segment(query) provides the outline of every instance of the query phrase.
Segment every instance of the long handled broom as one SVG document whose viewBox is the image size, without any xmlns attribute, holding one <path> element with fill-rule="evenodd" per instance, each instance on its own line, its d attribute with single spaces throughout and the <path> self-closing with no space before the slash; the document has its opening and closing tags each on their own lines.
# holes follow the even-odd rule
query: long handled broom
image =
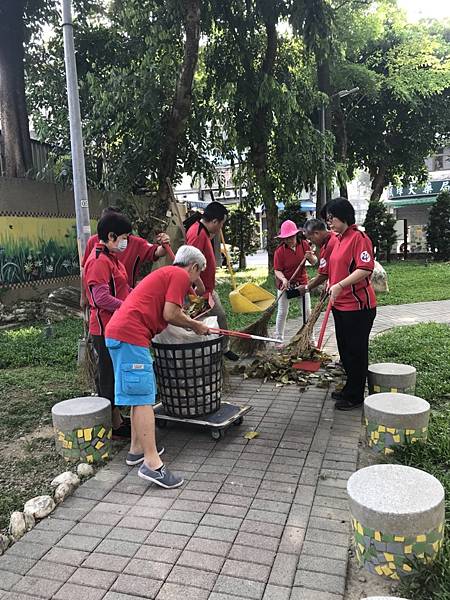
<svg viewBox="0 0 450 600">
<path fill-rule="evenodd" d="M 252 324 L 242 330 L 242 333 L 264 337 L 268 337 L 268 326 L 271 318 L 282 296 L 286 291 L 285 289 L 277 298 L 270 307 L 265 310 L 259 319 Z M 233 340 L 233 350 L 243 355 L 250 356 L 256 352 L 263 349 L 265 346 L 264 342 L 252 343 L 244 339 Z M 292 282 L 300 270 L 305 264 L 307 259 L 304 257 L 289 280 L 288 283 Z"/>
<path fill-rule="evenodd" d="M 314 349 L 311 343 L 314 327 L 322 311 L 322 309 L 326 301 L 327 295 L 324 294 L 311 312 L 307 322 L 302 327 L 283 350 L 282 354 L 291 357 L 306 357 Z M 325 313 L 316 350 L 320 350 L 322 345 L 325 331 L 332 305 L 330 299 Z"/>
</svg>

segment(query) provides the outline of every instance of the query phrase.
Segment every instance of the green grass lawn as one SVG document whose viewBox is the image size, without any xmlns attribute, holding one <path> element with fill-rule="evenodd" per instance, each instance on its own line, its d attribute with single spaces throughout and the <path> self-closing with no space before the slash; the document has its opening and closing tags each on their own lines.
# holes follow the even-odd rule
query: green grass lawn
<svg viewBox="0 0 450 600">
<path fill-rule="evenodd" d="M 444 300 L 450 299 L 450 263 L 437 263 L 411 262 L 407 261 L 405 262 L 397 262 L 383 265 L 387 273 L 390 291 L 383 294 L 378 294 L 377 298 L 379 305 L 390 305 L 405 304 L 418 302 Z"/>
<path fill-rule="evenodd" d="M 405 580 L 400 594 L 413 600 L 449 600 L 450 596 L 450 408 L 450 326 L 433 323 L 396 328 L 377 337 L 371 342 L 370 355 L 371 362 L 389 361 L 400 362 L 413 365 L 417 368 L 417 381 L 416 394 L 429 401 L 432 407 L 428 441 L 425 445 L 415 444 L 396 451 L 393 458 L 397 461 L 429 472 L 440 480 L 446 490 L 446 508 L 447 522 L 446 541 L 439 558 L 433 566 L 423 566 L 417 574 Z"/>
<path fill-rule="evenodd" d="M 45 325 L 36 325 L 0 333 L 0 397 L 3 401 L 0 425 L 0 527 L 6 527 L 10 511 L 21 509 L 25 501 L 34 496 L 50 492 L 49 483 L 57 473 L 67 469 L 67 463 L 56 453 L 51 428 L 51 408 L 57 402 L 79 395 L 87 390 L 76 367 L 77 342 L 82 330 L 81 321 L 74 319 L 69 319 L 54 326 L 54 335 L 47 339 L 44 334 Z"/>
</svg>

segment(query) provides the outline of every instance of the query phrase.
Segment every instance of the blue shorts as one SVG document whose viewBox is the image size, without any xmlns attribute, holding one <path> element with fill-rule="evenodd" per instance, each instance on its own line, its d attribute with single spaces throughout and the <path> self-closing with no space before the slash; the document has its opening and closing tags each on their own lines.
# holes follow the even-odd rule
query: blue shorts
<svg viewBox="0 0 450 600">
<path fill-rule="evenodd" d="M 105 344 L 109 351 L 112 361 L 114 369 L 115 385 L 115 404 L 118 406 L 122 405 L 132 406 L 151 405 L 155 404 L 156 392 L 156 383 L 153 368 L 153 360 L 148 348 L 134 345 L 109 338 L 105 338 Z"/>
</svg>

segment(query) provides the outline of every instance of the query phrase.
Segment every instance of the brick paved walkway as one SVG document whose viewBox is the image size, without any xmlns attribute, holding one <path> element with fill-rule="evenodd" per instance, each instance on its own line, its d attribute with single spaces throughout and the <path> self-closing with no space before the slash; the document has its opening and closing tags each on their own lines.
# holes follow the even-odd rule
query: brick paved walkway
<svg viewBox="0 0 450 600">
<path fill-rule="evenodd" d="M 150 598 L 160 600 L 343 600 L 348 551 L 349 527 L 345 488 L 347 478 L 356 469 L 358 440 L 360 433 L 360 413 L 334 413 L 328 390 L 310 388 L 303 393 L 294 388 L 232 377 L 228 398 L 239 403 L 250 403 L 253 409 L 241 427 L 232 427 L 223 441 L 215 442 L 202 430 L 170 426 L 161 437 L 166 448 L 165 460 L 171 468 L 184 474 L 187 484 L 176 490 L 164 490 L 148 486 L 136 476 L 136 469 L 125 466 L 123 452 L 10 549 L 0 560 L 0 594 L 0 600 L 30 600 L 34 598 L 65 600 L 134 600 Z M 405 322 L 421 320 L 450 320 L 450 302 L 380 308 L 375 332 Z M 249 441 L 242 436 L 249 428 L 259 430 L 260 437 Z"/>
</svg>

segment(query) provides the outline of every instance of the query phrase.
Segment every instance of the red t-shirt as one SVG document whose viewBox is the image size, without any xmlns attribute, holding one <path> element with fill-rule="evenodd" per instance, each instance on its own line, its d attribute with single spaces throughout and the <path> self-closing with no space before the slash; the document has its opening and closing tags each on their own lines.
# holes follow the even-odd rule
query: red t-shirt
<svg viewBox="0 0 450 600">
<path fill-rule="evenodd" d="M 335 247 L 330 257 L 328 270 L 329 284 L 331 286 L 343 280 L 358 268 L 367 271 L 367 277 L 355 284 L 344 288 L 334 303 L 336 309 L 344 311 L 353 311 L 376 307 L 376 297 L 370 281 L 370 276 L 374 268 L 373 246 L 370 238 L 355 225 L 351 225 L 342 235 L 338 236 L 338 243 Z"/>
<path fill-rule="evenodd" d="M 212 240 L 206 227 L 200 222 L 195 222 L 188 230 L 186 234 L 186 244 L 191 245 L 197 248 L 202 252 L 206 259 L 206 269 L 202 272 L 200 276 L 205 287 L 205 293 L 213 293 L 215 286 L 215 279 L 216 265 L 214 249 Z"/>
<path fill-rule="evenodd" d="M 276 250 L 274 256 L 274 269 L 282 272 L 288 281 L 289 280 L 305 256 L 306 251 L 309 251 L 311 248 L 308 242 L 303 240 L 297 244 L 295 250 L 289 247 L 286 243 L 282 243 Z M 291 283 L 291 285 L 304 285 L 308 283 L 308 278 L 305 265 L 303 265 Z M 276 285 L 279 290 L 282 285 L 281 281 L 276 277 Z"/>
<path fill-rule="evenodd" d="M 128 244 L 126 250 L 120 253 L 120 261 L 124 264 L 128 277 L 128 282 L 130 287 L 135 287 L 141 265 L 145 262 L 154 262 L 159 259 L 155 255 L 158 245 L 149 243 L 144 239 L 138 236 L 130 235 L 128 239 Z M 83 267 L 93 248 L 99 241 L 98 235 L 96 234 L 89 238 L 83 259 L 82 265 Z"/>
<path fill-rule="evenodd" d="M 123 301 L 128 295 L 129 285 L 128 287 L 127 274 L 124 265 L 119 261 L 115 253 L 110 252 L 104 244 L 96 244 L 84 264 L 84 282 L 86 293 L 90 306 L 89 332 L 93 335 L 104 335 L 106 326 L 111 318 L 113 313 L 97 307 L 91 291 L 94 286 L 107 284 L 109 286 L 111 295 Z"/>
<path fill-rule="evenodd" d="M 168 324 L 163 317 L 164 304 L 168 302 L 182 306 L 191 284 L 187 271 L 178 266 L 167 266 L 147 275 L 131 293 L 123 304 L 113 315 L 106 330 L 105 337 L 114 339 L 141 347 L 147 347 L 154 336 L 164 330 Z"/>
<path fill-rule="evenodd" d="M 330 233 L 324 244 L 320 247 L 319 266 L 318 273 L 322 275 L 328 275 L 328 265 L 331 254 L 336 245 L 338 245 L 338 237 L 334 232 L 330 232 Z"/>
</svg>

